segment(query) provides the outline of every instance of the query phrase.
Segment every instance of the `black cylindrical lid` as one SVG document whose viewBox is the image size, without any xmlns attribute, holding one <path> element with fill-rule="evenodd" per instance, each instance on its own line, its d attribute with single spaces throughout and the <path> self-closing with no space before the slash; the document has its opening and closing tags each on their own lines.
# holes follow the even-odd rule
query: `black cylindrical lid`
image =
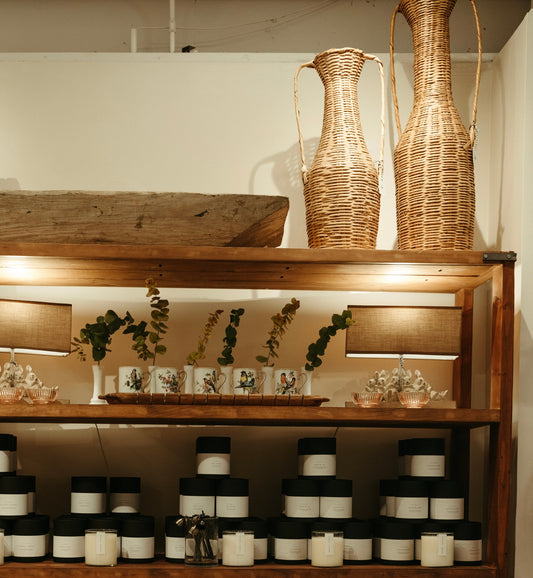
<svg viewBox="0 0 533 578">
<path fill-rule="evenodd" d="M 180 494 L 186 495 L 215 496 L 216 485 L 215 480 L 208 478 L 181 478 L 179 482 L 179 490 Z"/>
<path fill-rule="evenodd" d="M 224 518 L 218 518 L 218 533 L 219 537 L 223 536 L 224 531 L 236 531 L 240 529 L 239 524 L 240 520 L 236 519 Z"/>
<path fill-rule="evenodd" d="M 119 535 L 121 534 L 121 529 L 124 517 L 119 516 L 91 516 L 87 518 L 87 529 L 103 530 L 106 529 L 116 530 Z"/>
<path fill-rule="evenodd" d="M 331 480 L 326 480 L 321 483 L 320 495 L 330 497 L 352 497 L 352 490 L 353 484 L 352 480 L 346 479 L 329 479 Z"/>
<path fill-rule="evenodd" d="M 26 484 L 27 488 L 27 492 L 35 492 L 36 490 L 36 476 L 34 475 L 18 475 L 17 477 L 22 480 Z"/>
<path fill-rule="evenodd" d="M 268 524 L 267 520 L 255 517 L 251 517 L 246 519 L 245 519 L 238 522 L 238 529 L 240 530 L 247 531 L 252 530 L 254 533 L 254 539 L 262 539 L 267 538 L 268 534 Z"/>
<path fill-rule="evenodd" d="M 383 479 L 379 481 L 379 490 L 380 496 L 395 496 L 397 480 L 395 479 Z"/>
<path fill-rule="evenodd" d="M 125 517 L 122 520 L 122 528 L 121 535 L 128 537 L 153 537 L 155 532 L 155 519 L 153 516 L 141 515 Z"/>
<path fill-rule="evenodd" d="M 140 493 L 141 489 L 141 477 L 110 477 L 110 493 Z"/>
<path fill-rule="evenodd" d="M 406 449 L 410 455 L 416 455 L 420 454 L 425 455 L 445 455 L 445 438 L 414 438 L 410 440 Z"/>
<path fill-rule="evenodd" d="M 426 482 L 414 479 L 398 479 L 396 486 L 396 496 L 401 497 L 429 497 L 429 490 L 428 486 Z"/>
<path fill-rule="evenodd" d="M 77 493 L 105 493 L 107 488 L 107 482 L 106 477 L 100 476 L 72 476 L 71 481 L 71 491 Z"/>
<path fill-rule="evenodd" d="M 298 455 L 319 454 L 319 455 L 328 454 L 336 454 L 336 438 L 303 438 L 298 440 L 298 447 L 297 451 Z"/>
<path fill-rule="evenodd" d="M 50 524 L 50 520 L 48 515 L 36 515 L 34 516 L 22 517 L 13 520 L 12 531 L 13 535 L 37 535 L 46 534 L 49 532 Z"/>
<path fill-rule="evenodd" d="M 298 478 L 296 479 L 283 479 L 281 486 L 281 494 L 288 496 L 320 496 L 320 486 L 317 480 L 306 478 Z"/>
<path fill-rule="evenodd" d="M 277 538 L 286 539 L 308 539 L 308 528 L 306 524 L 298 521 L 294 521 L 291 519 L 283 518 L 285 519 L 278 519 L 275 523 L 273 531 L 273 535 Z"/>
<path fill-rule="evenodd" d="M 0 529 L 4 529 L 4 535 L 9 535 L 12 533 L 12 529 L 13 519 L 9 518 L 0 518 Z"/>
<path fill-rule="evenodd" d="M 29 490 L 28 489 L 28 482 L 25 477 L 17 476 L 0 476 L 0 494 L 27 494 Z"/>
<path fill-rule="evenodd" d="M 165 535 L 171 537 L 175 537 L 180 538 L 185 537 L 186 532 L 187 528 L 185 523 L 178 524 L 178 521 L 182 519 L 182 516 L 165 516 Z"/>
<path fill-rule="evenodd" d="M 216 496 L 249 496 L 249 480 L 242 478 L 224 478 L 217 481 L 216 486 Z"/>
<path fill-rule="evenodd" d="M 372 530 L 371 523 L 367 521 L 354 519 L 342 524 L 342 529 L 344 533 L 344 539 L 367 539 L 372 537 Z"/>
<path fill-rule="evenodd" d="M 454 536 L 454 540 L 478 540 L 482 539 L 482 524 L 479 522 L 461 522 L 453 526 Z"/>
<path fill-rule="evenodd" d="M 443 480 L 434 482 L 430 486 L 430 494 L 429 494 L 431 498 L 463 498 L 464 494 L 461 486 L 459 483 L 452 480 Z"/>
<path fill-rule="evenodd" d="M 231 438 L 223 436 L 202 436 L 197 438 L 196 443 L 196 453 L 198 454 L 205 453 L 220 454 L 231 453 Z"/>
<path fill-rule="evenodd" d="M 63 515 L 54 519 L 53 526 L 53 534 L 57 536 L 82 536 L 87 528 L 88 522 L 87 518 L 71 515 Z"/>
<path fill-rule="evenodd" d="M 11 434 L 0 434 L 0 451 L 16 451 L 17 447 L 17 437 Z"/>
<path fill-rule="evenodd" d="M 402 439 L 398 441 L 398 456 L 402 456 L 406 455 L 410 453 L 409 451 L 411 440 L 412 439 Z"/>
<path fill-rule="evenodd" d="M 386 539 L 396 539 L 403 540 L 414 539 L 414 525 L 409 523 L 400 522 L 394 521 L 383 521 L 380 527 L 380 537 Z"/>
<path fill-rule="evenodd" d="M 415 524 L 415 538 L 420 538 L 422 532 L 446 532 L 450 530 L 450 526 L 437 522 L 433 522 L 430 521 L 419 524 Z"/>
<path fill-rule="evenodd" d="M 319 532 L 336 532 L 343 531 L 343 525 L 339 521 L 327 520 L 316 520 L 311 524 L 310 529 L 312 533 L 314 531 Z"/>
</svg>

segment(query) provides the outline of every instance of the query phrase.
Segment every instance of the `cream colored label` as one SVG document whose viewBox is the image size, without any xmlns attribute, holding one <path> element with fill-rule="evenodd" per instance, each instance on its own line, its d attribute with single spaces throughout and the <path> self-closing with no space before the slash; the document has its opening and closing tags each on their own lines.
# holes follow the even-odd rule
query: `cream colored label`
<svg viewBox="0 0 533 578">
<path fill-rule="evenodd" d="M 428 503 L 429 501 L 427 497 L 398 497 L 397 495 L 395 502 L 395 517 L 405 519 L 424 519 L 428 518 Z"/>
<path fill-rule="evenodd" d="M 140 493 L 117 493 L 110 493 L 110 509 L 112 513 L 136 513 L 140 512 Z"/>
<path fill-rule="evenodd" d="M 201 454 L 197 454 L 197 474 L 202 475 L 230 475 L 230 454 L 214 454 L 203 453 Z"/>
<path fill-rule="evenodd" d="M 300 560 L 305 560 L 307 557 L 307 539 L 304 538 L 300 539 L 285 539 L 276 537 L 274 541 L 274 554 L 276 559 L 281 560 L 295 561 Z"/>
<path fill-rule="evenodd" d="M 106 497 L 105 493 L 91 493 L 71 492 L 71 513 L 80 514 L 101 514 L 105 512 L 106 502 Z"/>
<path fill-rule="evenodd" d="M 408 561 L 413 560 L 414 554 L 414 540 L 410 539 L 406 540 L 391 539 L 381 538 L 380 555 L 381 559 L 389 561 Z"/>
<path fill-rule="evenodd" d="M 298 455 L 298 474 L 304 476 L 336 476 L 336 454 L 310 454 L 308 455 Z"/>
<path fill-rule="evenodd" d="M 178 559 L 182 560 L 185 556 L 185 537 L 173 537 L 165 536 L 165 557 L 173 559 Z"/>
<path fill-rule="evenodd" d="M 329 518 L 352 518 L 352 497 L 336 497 L 320 496 L 320 517 Z"/>
<path fill-rule="evenodd" d="M 410 457 L 410 475 L 414 477 L 445 477 L 445 455 L 414 455 Z"/>
<path fill-rule="evenodd" d="M 460 498 L 431 498 L 430 503 L 430 518 L 438 520 L 462 520 L 464 517 L 464 499 Z"/>
<path fill-rule="evenodd" d="M 254 541 L 254 560 L 263 560 L 267 559 L 268 555 L 268 538 L 255 538 Z"/>
<path fill-rule="evenodd" d="M 25 494 L 0 494 L 0 516 L 24 516 L 28 514 L 28 495 L 24 493 Z"/>
<path fill-rule="evenodd" d="M 215 496 L 198 496 L 180 495 L 179 504 L 180 502 L 180 514 L 184 516 L 189 516 L 200 515 L 203 511 L 206 516 L 215 516 Z"/>
<path fill-rule="evenodd" d="M 248 517 L 248 506 L 249 500 L 247 496 L 216 496 L 216 515 L 225 518 L 244 518 Z"/>
<path fill-rule="evenodd" d="M 135 559 L 149 559 L 154 557 L 154 537 L 132 537 L 122 536 L 121 554 L 122 558 Z"/>
<path fill-rule="evenodd" d="M 319 496 L 285 496 L 285 516 L 292 518 L 315 518 L 319 517 L 320 507 L 320 500 Z"/>
<path fill-rule="evenodd" d="M 44 535 L 35 535 L 29 536 L 13 535 L 12 537 L 13 557 L 41 557 L 47 555 L 46 546 L 46 540 Z"/>
<path fill-rule="evenodd" d="M 477 562 L 481 560 L 482 556 L 482 540 L 454 540 L 454 557 L 455 561 L 466 562 Z"/>
<path fill-rule="evenodd" d="M 364 539 L 348 539 L 344 538 L 344 559 L 352 561 L 367 561 L 372 559 L 372 538 Z"/>
<path fill-rule="evenodd" d="M 61 558 L 83 558 L 85 555 L 85 540 L 84 536 L 53 536 L 53 556 Z"/>
</svg>

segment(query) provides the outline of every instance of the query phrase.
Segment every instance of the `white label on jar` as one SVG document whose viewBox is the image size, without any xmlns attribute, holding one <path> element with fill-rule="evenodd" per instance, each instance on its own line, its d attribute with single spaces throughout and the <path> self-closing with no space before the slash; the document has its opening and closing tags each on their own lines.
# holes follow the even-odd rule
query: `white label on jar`
<svg viewBox="0 0 533 578">
<path fill-rule="evenodd" d="M 338 497 L 320 496 L 320 517 L 329 518 L 352 518 L 352 497 Z"/>
<path fill-rule="evenodd" d="M 430 503 L 430 516 L 432 519 L 443 520 L 462 520 L 464 517 L 464 498 L 431 498 Z"/>
<path fill-rule="evenodd" d="M 12 550 L 12 535 L 5 535 L 4 533 L 4 558 L 6 558 L 12 556 L 13 551 Z"/>
<path fill-rule="evenodd" d="M 71 513 L 82 514 L 103 514 L 105 511 L 106 493 L 97 493 L 71 492 Z"/>
<path fill-rule="evenodd" d="M 197 474 L 202 475 L 230 475 L 230 454 L 200 453 L 202 454 L 197 454 Z"/>
<path fill-rule="evenodd" d="M 412 455 L 410 461 L 410 475 L 413 477 L 445 477 L 445 455 Z"/>
<path fill-rule="evenodd" d="M 285 496 L 285 510 L 284 512 L 287 517 L 294 518 L 315 518 L 319 517 L 320 507 L 320 500 L 319 496 Z"/>
<path fill-rule="evenodd" d="M 122 536 L 121 554 L 122 558 L 135 559 L 149 559 L 153 558 L 155 549 L 154 544 L 154 537 L 134 537 Z"/>
<path fill-rule="evenodd" d="M 461 562 L 477 562 L 481 561 L 482 555 L 482 540 L 454 540 L 454 560 Z"/>
<path fill-rule="evenodd" d="M 0 473 L 10 472 L 15 471 L 13 467 L 13 456 L 14 452 L 9 451 L 5 450 L 0 450 Z"/>
<path fill-rule="evenodd" d="M 344 538 L 344 559 L 352 561 L 367 561 L 372 559 L 372 538 L 362 539 L 348 539 Z"/>
<path fill-rule="evenodd" d="M 395 517 L 396 507 L 396 497 L 394 496 L 387 496 L 386 499 L 386 514 L 384 514 L 388 517 Z"/>
<path fill-rule="evenodd" d="M 216 515 L 225 518 L 244 518 L 248 517 L 248 510 L 249 500 L 248 496 L 216 496 Z"/>
<path fill-rule="evenodd" d="M 45 535 L 13 535 L 12 539 L 13 557 L 41 557 L 47 555 L 46 546 L 46 539 Z"/>
<path fill-rule="evenodd" d="M 26 493 L 21 494 L 0 494 L 0 516 L 24 516 L 28 514 L 28 498 Z"/>
<path fill-rule="evenodd" d="M 254 538 L 254 560 L 266 560 L 268 556 L 268 538 Z"/>
<path fill-rule="evenodd" d="M 303 538 L 299 539 L 287 539 L 274 537 L 274 556 L 276 560 L 300 561 L 307 559 L 307 539 Z"/>
<path fill-rule="evenodd" d="M 382 560 L 393 561 L 409 561 L 413 560 L 414 554 L 414 539 L 393 539 L 381 538 L 380 556 Z"/>
<path fill-rule="evenodd" d="M 165 555 L 167 558 L 183 560 L 185 556 L 185 537 L 173 537 L 165 536 Z"/>
<path fill-rule="evenodd" d="M 298 475 L 305 476 L 336 476 L 336 454 L 309 454 L 307 455 L 298 455 Z"/>
<path fill-rule="evenodd" d="M 112 513 L 136 513 L 140 512 L 140 493 L 110 493 L 110 509 Z"/>
<path fill-rule="evenodd" d="M 215 496 L 207 496 L 185 495 L 181 494 L 179 499 L 180 509 L 179 513 L 183 516 L 189 516 L 200 515 L 203 511 L 206 516 L 215 516 Z"/>
<path fill-rule="evenodd" d="M 429 501 L 427 497 L 398 497 L 397 495 L 395 502 L 395 517 L 405 519 L 424 519 L 428 518 L 428 503 Z"/>
<path fill-rule="evenodd" d="M 60 558 L 84 558 L 85 554 L 85 536 L 59 536 L 53 535 L 53 556 Z"/>
<path fill-rule="evenodd" d="M 385 496 L 379 496 L 379 516 L 387 516 L 387 500 Z"/>
</svg>

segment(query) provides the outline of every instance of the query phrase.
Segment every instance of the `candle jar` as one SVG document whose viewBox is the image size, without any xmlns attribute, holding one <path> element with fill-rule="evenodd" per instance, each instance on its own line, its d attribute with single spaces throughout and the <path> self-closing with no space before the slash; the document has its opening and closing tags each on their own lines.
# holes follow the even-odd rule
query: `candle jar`
<svg viewBox="0 0 533 578">
<path fill-rule="evenodd" d="M 0 517 L 14 518 L 28 515 L 28 487 L 27 480 L 22 477 L 8 475 L 6 476 L 0 476 Z"/>
<path fill-rule="evenodd" d="M 397 480 L 393 479 L 385 479 L 379 481 L 379 515 L 382 517 L 395 518 L 395 510 L 396 488 Z"/>
<path fill-rule="evenodd" d="M 320 509 L 320 487 L 318 481 L 306 478 L 301 478 L 297 479 L 282 479 L 282 494 L 284 501 L 284 505 L 283 514 L 289 518 L 315 519 L 319 517 Z"/>
<path fill-rule="evenodd" d="M 249 509 L 249 480 L 240 478 L 225 478 L 218 481 L 216 489 L 216 506 L 215 508 L 217 517 L 222 518 L 244 518 L 248 517 Z"/>
<path fill-rule="evenodd" d="M 380 526 L 380 560 L 382 564 L 403 565 L 414 564 L 414 528 L 412 524 L 403 522 L 393 521 L 383 521 Z"/>
<path fill-rule="evenodd" d="M 196 443 L 196 453 L 197 475 L 199 477 L 221 478 L 230 476 L 231 438 L 223 436 L 216 437 L 202 436 L 197 438 Z"/>
<path fill-rule="evenodd" d="M 352 565 L 363 564 L 369 564 L 372 560 L 372 532 L 370 523 L 360 520 L 352 520 L 342 525 L 344 536 L 344 564 Z"/>
<path fill-rule="evenodd" d="M 32 475 L 19 475 L 18 478 L 22 480 L 26 483 L 27 500 L 28 504 L 27 507 L 29 516 L 35 513 L 35 505 L 36 483 L 36 476 Z"/>
<path fill-rule="evenodd" d="M 380 561 L 381 534 L 381 530 L 382 524 L 385 520 L 382 518 L 371 519 L 370 522 L 372 534 L 372 556 L 373 560 Z"/>
<path fill-rule="evenodd" d="M 222 547 L 222 564 L 225 566 L 254 566 L 254 533 L 250 530 L 238 530 L 234 531 L 226 530 L 223 532 Z"/>
<path fill-rule="evenodd" d="M 311 565 L 321 567 L 335 567 L 343 565 L 343 554 L 344 550 L 343 539 L 343 531 L 313 531 L 311 540 L 312 544 L 311 555 Z"/>
<path fill-rule="evenodd" d="M 275 562 L 283 564 L 304 564 L 307 560 L 308 553 L 307 550 L 308 531 L 305 523 L 288 519 L 278 519 L 275 523 L 274 530 L 274 543 L 273 545 Z"/>
<path fill-rule="evenodd" d="M 87 529 L 85 533 L 85 564 L 93 566 L 115 566 L 117 563 L 117 548 L 118 538 L 116 529 Z"/>
<path fill-rule="evenodd" d="M 87 519 L 77 516 L 69 515 L 60 516 L 54 520 L 53 529 L 53 536 L 52 557 L 55 562 L 72 563 L 77 563 L 84 562 L 85 558 L 85 531 L 87 528 Z"/>
<path fill-rule="evenodd" d="M 110 495 L 109 506 L 111 514 L 138 514 L 140 511 L 140 502 L 141 480 L 139 477 L 110 477 Z"/>
<path fill-rule="evenodd" d="M 121 560 L 125 562 L 134 563 L 145 563 L 153 561 L 155 553 L 155 520 L 153 516 L 129 516 L 122 519 L 121 534 Z"/>
<path fill-rule="evenodd" d="M 413 478 L 419 478 L 428 481 L 441 479 L 445 477 L 445 440 L 442 438 L 414 438 L 409 441 L 407 449 L 408 455 L 407 457 L 409 466 L 408 475 Z"/>
<path fill-rule="evenodd" d="M 320 496 L 320 509 L 320 518 L 348 519 L 352 517 L 352 480 L 344 479 L 333 479 L 324 481 L 321 485 Z"/>
<path fill-rule="evenodd" d="M 464 495 L 461 487 L 458 483 L 451 480 L 442 480 L 432 484 L 430 490 L 430 518 L 442 522 L 457 522 L 464 520 Z"/>
<path fill-rule="evenodd" d="M 183 519 L 179 516 L 165 516 L 165 557 L 166 561 L 174 563 L 183 563 L 185 558 L 185 537 L 186 529 L 183 524 L 178 524 L 178 520 Z"/>
<path fill-rule="evenodd" d="M 298 440 L 298 445 L 297 449 L 298 457 L 298 477 L 311 477 L 317 479 L 335 478 L 336 474 L 336 438 L 303 438 Z"/>
<path fill-rule="evenodd" d="M 16 473 L 17 463 L 17 437 L 11 434 L 0 434 L 0 475 L 4 475 L 9 474 L 13 475 Z"/>
<path fill-rule="evenodd" d="M 8 518 L 0 518 L 0 528 L 3 534 L 3 540 L 2 555 L 5 562 L 12 557 L 12 520 Z"/>
<path fill-rule="evenodd" d="M 204 516 L 194 516 L 185 519 L 186 528 L 187 528 L 185 539 L 185 564 L 195 566 L 214 566 L 218 564 L 218 521 L 216 517 Z"/>
<path fill-rule="evenodd" d="M 19 518 L 13 521 L 12 534 L 12 561 L 27 563 L 30 562 L 40 562 L 44 560 L 48 553 L 49 516 L 45 515 L 35 515 L 35 516 L 24 518 Z"/>
<path fill-rule="evenodd" d="M 106 477 L 100 476 L 73 476 L 71 479 L 71 514 L 94 515 L 100 515 L 105 513 L 106 507 L 106 502 L 107 482 Z"/>
<path fill-rule="evenodd" d="M 327 520 L 323 520 L 317 519 L 311 522 L 307 522 L 308 533 L 307 550 L 307 558 L 310 562 L 312 559 L 312 555 L 313 533 L 318 532 L 329 533 L 342 531 L 342 521 Z"/>
<path fill-rule="evenodd" d="M 454 560 L 454 537 L 453 532 L 449 532 L 421 531 L 421 553 L 420 562 L 422 567 L 442 567 L 453 566 Z"/>
<path fill-rule="evenodd" d="M 422 481 L 410 479 L 401 479 L 397 481 L 396 489 L 395 508 L 395 518 L 413 523 L 420 523 L 424 521 L 428 518 L 429 510 L 429 492 L 427 484 Z"/>
<path fill-rule="evenodd" d="M 181 478 L 179 485 L 180 496 L 179 497 L 179 513 L 183 516 L 189 517 L 202 514 L 202 512 L 207 516 L 215 516 L 215 481 L 207 478 Z"/>
<path fill-rule="evenodd" d="M 398 477 L 402 478 L 405 477 L 410 477 L 411 466 L 410 461 L 410 450 L 409 448 L 411 441 L 410 439 L 402 439 L 398 441 Z"/>
<path fill-rule="evenodd" d="M 117 534 L 116 545 L 116 553 L 117 559 L 120 558 L 121 552 L 121 540 L 122 518 L 121 516 L 114 515 L 112 516 L 96 516 L 87 518 L 87 529 L 96 530 L 115 530 Z"/>
<path fill-rule="evenodd" d="M 454 561 L 456 565 L 479 565 L 482 561 L 482 525 L 478 522 L 463 522 L 454 525 Z"/>
<path fill-rule="evenodd" d="M 254 536 L 254 563 L 262 563 L 267 561 L 268 557 L 268 525 L 267 521 L 259 518 L 252 517 L 239 522 L 238 530 L 252 531 Z"/>
</svg>

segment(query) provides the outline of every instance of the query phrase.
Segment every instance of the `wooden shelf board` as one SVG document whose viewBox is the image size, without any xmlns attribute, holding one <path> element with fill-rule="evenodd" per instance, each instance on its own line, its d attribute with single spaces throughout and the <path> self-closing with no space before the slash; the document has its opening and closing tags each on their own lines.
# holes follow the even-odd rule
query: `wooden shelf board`
<svg viewBox="0 0 533 578">
<path fill-rule="evenodd" d="M 383 427 L 474 428 L 499 423 L 500 410 L 442 409 L 425 408 L 419 409 L 391 408 L 363 409 L 359 408 L 276 406 L 147 405 L 125 404 L 98 405 L 78 404 L 56 404 L 35 406 L 22 401 L 16 404 L 0 406 L 0 420 L 6 422 L 47 423 L 121 423 L 205 425 L 225 425 L 347 427 Z"/>
<path fill-rule="evenodd" d="M 164 578 L 182 575 L 188 578 L 207 576 L 211 578 L 227 578 L 231 576 L 245 576 L 249 578 L 277 577 L 300 578 L 330 576 L 340 577 L 405 578 L 415 577 L 420 578 L 497 578 L 497 568 L 488 565 L 464 567 L 459 566 L 447 568 L 423 568 L 419 566 L 389 566 L 375 564 L 346 566 L 330 569 L 301 565 L 262 564 L 251 567 L 234 568 L 221 566 L 205 568 L 198 568 L 158 561 L 147 564 L 119 564 L 114 567 L 93 567 L 82 564 L 66 564 L 45 561 L 40 563 L 28 564 L 9 562 L 0 567 L 0 576 L 27 578 L 83 578 L 91 576 L 121 578 Z"/>
<path fill-rule="evenodd" d="M 0 284 L 11 285 L 96 286 L 143 286 L 146 277 L 155 276 L 160 287 L 271 289 L 386 291 L 404 291 L 452 293 L 464 288 L 475 288 L 491 278 L 496 268 L 512 256 L 508 253 L 501 253 L 489 263 L 484 262 L 485 253 L 472 251 L 407 251 L 347 249 L 294 249 L 227 247 L 190 247 L 15 243 L 0 243 Z"/>
</svg>

